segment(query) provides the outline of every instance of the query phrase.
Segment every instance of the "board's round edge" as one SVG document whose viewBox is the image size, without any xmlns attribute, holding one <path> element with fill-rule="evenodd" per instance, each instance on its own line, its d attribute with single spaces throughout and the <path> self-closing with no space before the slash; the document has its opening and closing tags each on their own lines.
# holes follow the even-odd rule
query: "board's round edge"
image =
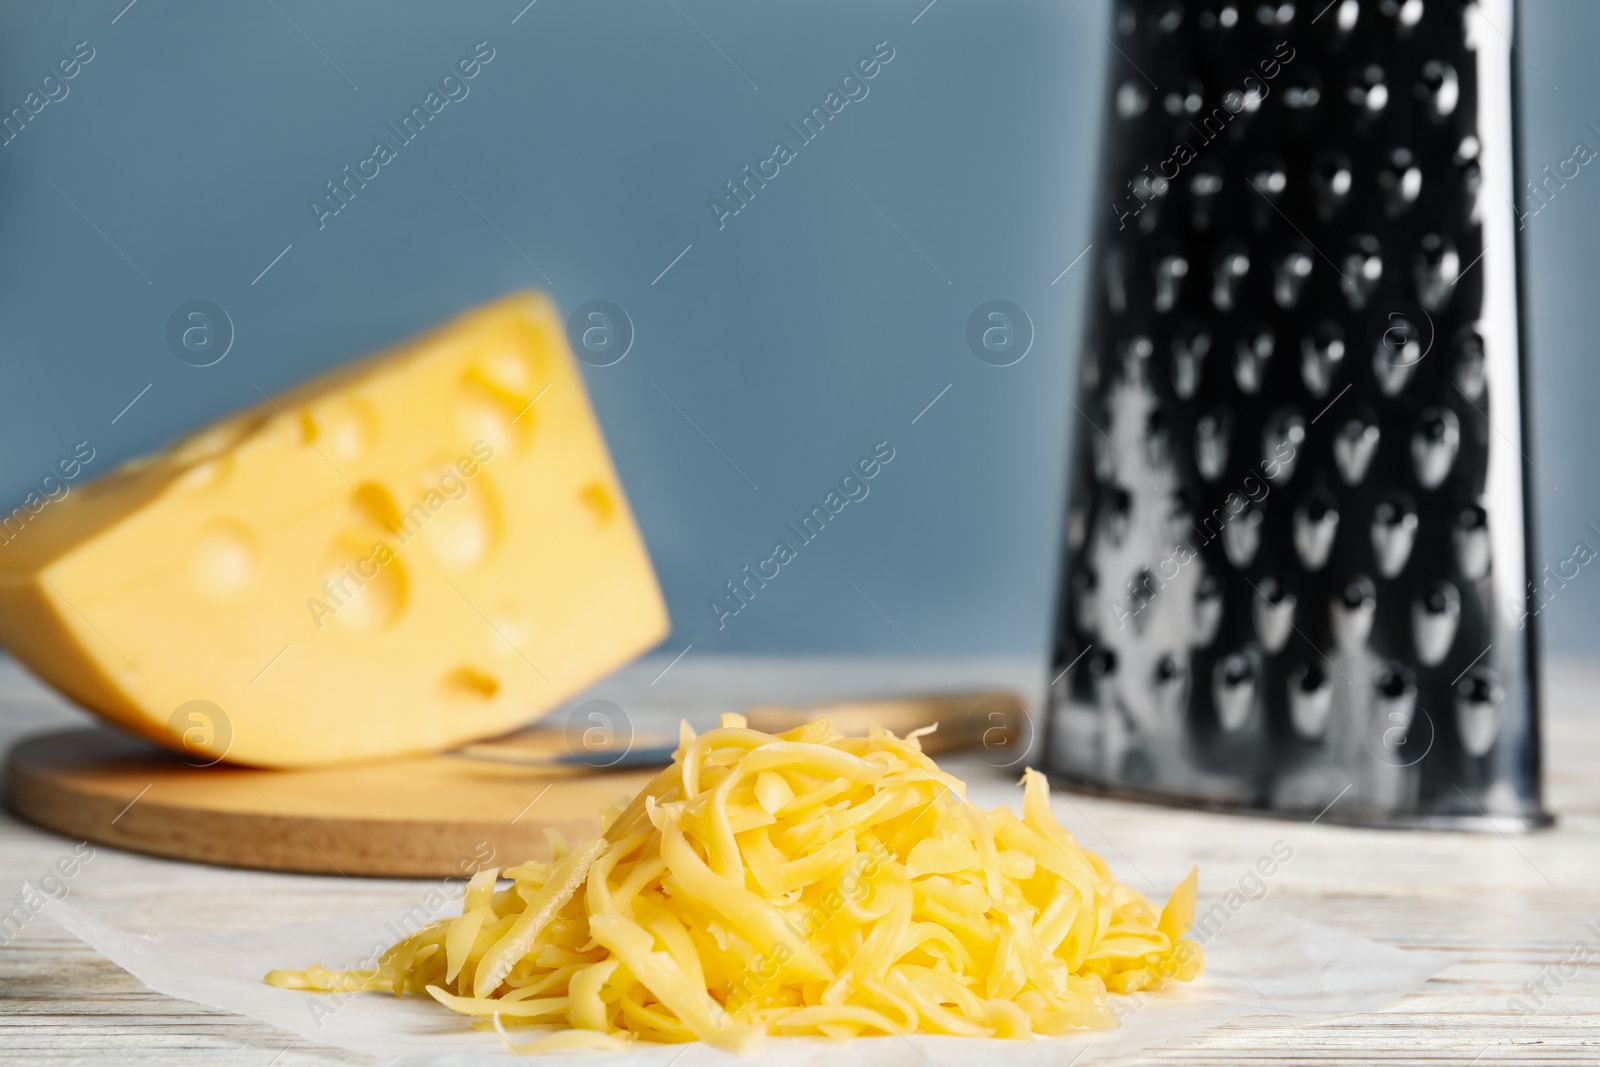
<svg viewBox="0 0 1600 1067">
<path fill-rule="evenodd" d="M 539 824 L 481 820 L 432 825 L 368 819 L 328 819 L 243 812 L 215 812 L 136 799 L 131 803 L 106 794 L 76 789 L 26 760 L 29 747 L 59 740 L 68 731 L 34 735 L 14 744 L 7 757 L 6 802 L 9 809 L 27 822 L 64 836 L 157 857 L 229 867 L 319 875 L 410 878 L 465 877 L 486 868 L 549 858 L 550 848 L 544 829 L 552 825 L 572 840 L 588 836 L 595 830 L 592 819 L 542 820 Z M 461 833 L 441 833 L 445 825 L 459 826 Z"/>
</svg>

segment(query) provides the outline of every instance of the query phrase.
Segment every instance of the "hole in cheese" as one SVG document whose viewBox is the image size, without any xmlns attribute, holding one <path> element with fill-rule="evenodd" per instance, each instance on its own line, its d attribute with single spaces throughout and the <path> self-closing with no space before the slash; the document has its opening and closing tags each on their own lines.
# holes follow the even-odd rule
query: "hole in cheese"
<svg viewBox="0 0 1600 1067">
<path fill-rule="evenodd" d="M 348 531 L 337 539 L 324 569 L 325 578 L 322 589 L 337 621 L 356 631 L 376 630 L 393 624 L 405 610 L 409 589 L 406 566 L 387 544 L 356 531 Z"/>
<path fill-rule="evenodd" d="M 352 495 L 351 503 L 359 517 L 384 530 L 393 531 L 399 526 L 400 512 L 393 495 L 381 484 L 369 481 L 358 486 Z"/>
<path fill-rule="evenodd" d="M 248 528 L 236 522 L 223 519 L 213 521 L 202 528 L 196 540 L 191 557 L 190 577 L 196 590 L 210 599 L 225 600 L 235 597 L 251 585 L 256 574 L 259 551 L 255 538 Z"/>
<path fill-rule="evenodd" d="M 549 375 L 542 353 L 550 347 L 550 341 L 543 330 L 532 323 L 508 324 L 508 332 L 519 336 L 485 346 L 485 350 L 475 361 L 475 370 L 493 387 L 510 394 L 523 396 L 530 400 L 548 383 Z"/>
<path fill-rule="evenodd" d="M 171 457 L 177 464 L 184 465 L 196 463 L 225 454 L 260 425 L 260 416 L 234 417 L 191 435 L 173 447 Z"/>
<path fill-rule="evenodd" d="M 484 440 L 496 449 L 523 450 L 532 440 L 537 420 L 532 406 L 552 380 L 545 354 L 551 341 L 539 327 L 527 322 L 507 324 L 501 332 L 507 335 L 490 340 L 472 360 L 457 389 L 456 406 L 458 425 L 469 441 Z"/>
<path fill-rule="evenodd" d="M 320 446 L 337 462 L 346 463 L 357 461 L 367 454 L 378 435 L 378 420 L 372 405 L 359 398 L 348 398 L 325 405 L 302 417 L 314 422 L 316 428 L 315 437 L 321 440 Z"/>
<path fill-rule="evenodd" d="M 580 490 L 578 496 L 580 502 L 591 516 L 597 526 L 606 526 L 615 514 L 615 501 L 611 492 L 606 486 L 598 482 L 591 482 Z"/>
<path fill-rule="evenodd" d="M 536 423 L 536 416 L 530 405 L 533 398 L 499 388 L 485 377 L 479 369 L 475 368 L 464 375 L 457 389 L 456 412 L 458 425 L 468 441 L 485 441 L 498 451 L 521 452 L 531 441 Z"/>
<path fill-rule="evenodd" d="M 226 479 L 232 468 L 232 457 L 224 455 L 219 457 L 205 459 L 191 467 L 177 478 L 176 484 L 180 489 L 193 492 L 201 492 L 219 485 Z"/>
<path fill-rule="evenodd" d="M 519 660 L 522 656 L 520 649 L 529 643 L 536 631 L 527 614 L 509 603 L 503 603 L 489 611 L 488 619 L 491 629 L 486 638 L 492 652 L 510 661 Z"/>
<path fill-rule="evenodd" d="M 468 666 L 462 666 L 456 668 L 444 676 L 440 684 L 441 689 L 448 698 L 460 700 L 492 700 L 500 690 L 499 682 L 489 674 Z"/>
<path fill-rule="evenodd" d="M 449 569 L 456 571 L 468 569 L 488 557 L 498 541 L 501 525 L 500 509 L 487 471 L 480 468 L 471 479 L 464 478 L 454 461 L 441 460 L 422 469 L 415 499 L 428 511 L 425 522 L 417 522 L 429 551 Z M 416 506 L 406 515 L 409 522 L 419 513 Z"/>
</svg>

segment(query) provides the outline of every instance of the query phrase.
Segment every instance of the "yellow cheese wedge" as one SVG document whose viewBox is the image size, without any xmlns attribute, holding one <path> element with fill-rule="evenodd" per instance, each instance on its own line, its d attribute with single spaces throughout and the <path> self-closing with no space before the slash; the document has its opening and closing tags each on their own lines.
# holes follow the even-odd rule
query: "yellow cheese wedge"
<svg viewBox="0 0 1600 1067">
<path fill-rule="evenodd" d="M 305 766 L 432 751 L 515 728 L 662 640 L 669 622 L 651 564 L 615 474 L 556 311 L 542 295 L 521 294 L 492 303 L 413 341 L 233 416 L 154 456 L 134 461 L 48 505 L 0 553 L 0 641 L 32 670 L 89 709 L 134 732 L 202 759 L 270 766 Z"/>
</svg>

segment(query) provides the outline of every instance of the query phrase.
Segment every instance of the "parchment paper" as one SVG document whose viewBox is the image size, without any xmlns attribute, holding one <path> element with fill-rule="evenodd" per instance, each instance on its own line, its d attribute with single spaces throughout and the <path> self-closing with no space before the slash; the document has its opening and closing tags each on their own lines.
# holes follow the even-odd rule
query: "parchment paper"
<svg viewBox="0 0 1600 1067">
<path fill-rule="evenodd" d="M 135 936 L 54 900 L 43 912 L 155 991 L 271 1024 L 307 1039 L 408 1065 L 580 1060 L 596 1067 L 695 1067 L 702 1064 L 778 1067 L 839 1067 L 842 1061 L 954 1067 L 1003 1057 L 1008 1067 L 1078 1064 L 1122 1054 L 1248 1016 L 1267 1016 L 1288 1024 L 1386 1007 L 1449 964 L 1443 955 L 1403 950 L 1299 920 L 1263 904 L 1247 905 L 1206 943 L 1207 969 L 1201 980 L 1142 997 L 1112 999 L 1123 1021 L 1120 1030 L 1023 1042 L 934 1036 L 862 1038 L 843 1044 L 819 1039 L 768 1038 L 753 1056 L 739 1057 L 698 1044 L 683 1046 L 640 1044 L 627 1053 L 586 1052 L 522 1058 L 505 1049 L 497 1034 L 470 1030 L 465 1020 L 425 997 L 398 998 L 378 993 L 312 994 L 268 987 L 261 977 L 272 968 L 300 968 L 313 963 L 352 968 L 368 957 L 374 945 L 395 940 L 383 927 L 391 915 L 364 915 L 236 933 L 164 938 Z"/>
</svg>

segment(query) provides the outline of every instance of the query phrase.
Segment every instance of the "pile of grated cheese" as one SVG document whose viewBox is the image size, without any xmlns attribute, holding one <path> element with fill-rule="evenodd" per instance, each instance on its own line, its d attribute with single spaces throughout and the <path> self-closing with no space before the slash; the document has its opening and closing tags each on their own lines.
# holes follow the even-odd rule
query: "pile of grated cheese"
<svg viewBox="0 0 1600 1067">
<path fill-rule="evenodd" d="M 512 1046 L 523 1052 L 626 1047 L 630 1041 L 705 1042 L 725 1049 L 746 1050 L 764 1034 L 845 1037 L 918 1032 L 1010 1038 L 1116 1026 L 1107 997 L 1195 979 L 1204 968 L 1200 946 L 1183 938 L 1193 919 L 1198 872 L 1192 870 L 1161 910 L 1113 877 L 1102 859 L 1079 845 L 1051 814 L 1045 779 L 1026 771 L 1021 817 L 1005 806 L 987 812 L 965 801 L 965 786 L 922 753 L 917 739 L 875 730 L 865 738 L 845 738 L 823 719 L 776 736 L 746 728 L 741 716 L 728 715 L 719 728 L 696 736 L 685 727 L 673 763 L 611 820 L 603 836 L 571 849 L 553 837 L 554 861 L 479 872 L 466 886 L 462 915 L 438 922 L 395 944 L 367 971 L 274 970 L 265 979 L 278 987 L 319 991 L 377 990 L 427 995 L 511 1039 L 519 1030 L 535 1039 Z"/>
</svg>

